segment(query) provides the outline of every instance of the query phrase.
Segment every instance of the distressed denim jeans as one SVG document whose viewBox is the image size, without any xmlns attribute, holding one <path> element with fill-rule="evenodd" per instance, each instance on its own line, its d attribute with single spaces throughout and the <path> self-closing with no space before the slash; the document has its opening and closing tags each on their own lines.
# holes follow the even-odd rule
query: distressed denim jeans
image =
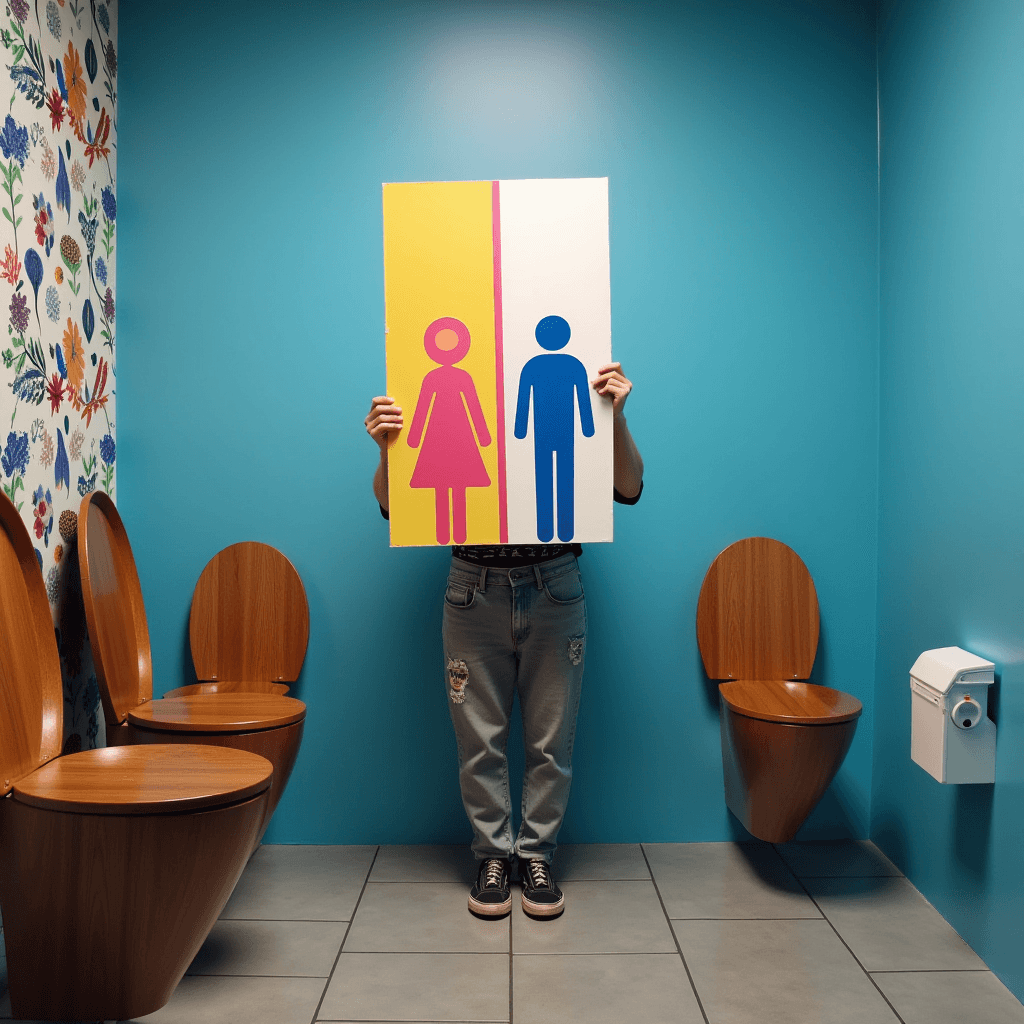
<svg viewBox="0 0 1024 1024">
<path fill-rule="evenodd" d="M 583 675 L 587 624 L 584 594 L 575 556 L 568 554 L 539 565 L 513 569 L 483 568 L 453 557 L 444 600 L 443 633 L 446 693 L 458 745 L 460 785 L 464 807 L 474 831 L 473 851 L 478 859 L 518 856 L 551 860 L 567 803 L 571 781 L 571 758 Z M 511 796 L 506 752 L 514 694 L 518 690 L 522 716 L 525 757 L 521 827 L 514 841 L 511 829 Z"/>
</svg>

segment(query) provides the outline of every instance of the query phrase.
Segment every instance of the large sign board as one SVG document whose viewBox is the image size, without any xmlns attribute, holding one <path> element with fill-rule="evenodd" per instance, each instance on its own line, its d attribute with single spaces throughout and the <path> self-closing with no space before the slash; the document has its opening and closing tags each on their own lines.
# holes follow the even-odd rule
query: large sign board
<svg viewBox="0 0 1024 1024">
<path fill-rule="evenodd" d="M 612 407 L 589 386 L 601 365 L 611 361 L 607 178 L 387 184 L 383 186 L 387 391 L 402 409 L 405 426 L 389 443 L 391 545 L 510 544 L 611 541 L 613 528 Z"/>
</svg>

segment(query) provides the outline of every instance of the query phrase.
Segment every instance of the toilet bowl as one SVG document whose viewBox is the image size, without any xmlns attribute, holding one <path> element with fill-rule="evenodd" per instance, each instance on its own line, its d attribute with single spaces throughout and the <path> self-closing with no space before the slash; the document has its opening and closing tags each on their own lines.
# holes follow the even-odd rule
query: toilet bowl
<svg viewBox="0 0 1024 1024">
<path fill-rule="evenodd" d="M 835 777 L 851 744 L 862 707 L 860 700 L 838 690 L 806 682 L 813 666 L 819 634 L 819 609 L 813 581 L 801 558 L 783 542 L 757 536 L 733 543 L 713 561 L 702 584 L 697 611 L 698 642 L 707 677 L 720 681 L 720 717 L 726 806 L 753 836 L 771 842 L 791 841 Z"/>
<path fill-rule="evenodd" d="M 166 1003 L 224 907 L 240 875 L 265 816 L 272 771 L 269 761 L 252 753 L 221 748 L 156 746 L 89 750 L 60 756 L 63 727 L 63 686 L 50 609 L 30 537 L 13 503 L 0 495 L 0 852 L 0 911 L 3 917 L 9 992 L 14 1018 L 26 1020 L 126 1020 L 156 1011 Z"/>
<path fill-rule="evenodd" d="M 198 683 L 166 691 L 165 698 L 204 693 L 255 692 L 286 694 L 300 673 L 307 648 L 309 632 L 308 604 L 301 578 L 291 562 L 277 548 L 258 542 L 235 543 L 217 553 L 204 568 L 193 593 L 189 622 L 190 647 Z"/>
<path fill-rule="evenodd" d="M 92 492 L 83 499 L 79 512 L 78 551 L 86 618 L 107 728 L 108 746 L 163 743 L 212 745 L 247 750 L 267 758 L 275 767 L 265 818 L 254 846 L 258 845 L 288 781 L 299 750 L 306 712 L 303 702 L 280 694 L 243 692 L 195 694 L 154 700 L 150 643 L 140 581 L 124 525 L 111 498 L 102 492 Z"/>
</svg>

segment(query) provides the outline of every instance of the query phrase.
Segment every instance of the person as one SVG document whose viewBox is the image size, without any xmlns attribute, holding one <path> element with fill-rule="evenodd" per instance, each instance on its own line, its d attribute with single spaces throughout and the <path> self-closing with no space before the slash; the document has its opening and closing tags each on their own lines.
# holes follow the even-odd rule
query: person
<svg viewBox="0 0 1024 1024">
<path fill-rule="evenodd" d="M 444 603 L 442 633 L 447 699 L 457 741 L 461 795 L 474 835 L 472 847 L 480 867 L 469 897 L 469 910 L 483 917 L 499 918 L 510 912 L 513 861 L 518 860 L 523 911 L 537 918 L 553 917 L 563 912 L 565 900 L 550 867 L 567 803 L 571 779 L 571 760 L 584 666 L 587 628 L 585 600 L 577 559 L 582 552 L 580 544 L 454 546 Z M 614 498 L 619 503 L 636 504 L 643 490 L 643 462 L 626 422 L 624 408 L 633 386 L 617 362 L 601 366 L 591 387 L 613 410 Z M 404 428 L 402 409 L 388 396 L 374 397 L 363 425 L 381 449 L 372 489 L 384 518 L 388 518 L 388 437 Z M 519 691 L 525 753 L 521 826 L 515 839 L 511 830 L 511 799 L 506 751 L 514 692 Z"/>
</svg>

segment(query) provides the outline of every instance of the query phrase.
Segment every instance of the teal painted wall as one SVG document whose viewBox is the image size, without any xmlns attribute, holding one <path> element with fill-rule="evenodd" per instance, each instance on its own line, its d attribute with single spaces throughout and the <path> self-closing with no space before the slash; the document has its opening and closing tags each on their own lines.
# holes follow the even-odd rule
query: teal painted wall
<svg viewBox="0 0 1024 1024">
<path fill-rule="evenodd" d="M 879 23 L 879 71 L 881 106 L 881 332 L 879 606 L 875 740 L 871 835 L 1018 997 L 1024 998 L 1024 897 L 1020 882 L 1021 849 L 1024 844 L 1024 636 L 1022 438 L 1024 434 L 1024 346 L 1021 341 L 1024 288 L 1024 63 L 1024 7 L 1016 0 L 903 0 L 882 5 Z M 996 662 L 993 716 L 998 725 L 996 785 L 943 787 L 910 761 L 909 668 L 921 650 L 956 644 Z"/>
<path fill-rule="evenodd" d="M 384 181 L 607 175 L 610 179 L 614 350 L 637 385 L 626 412 L 647 466 L 643 502 L 616 511 L 616 542 L 584 553 L 591 636 L 565 841 L 724 840 L 738 830 L 723 805 L 716 689 L 704 679 L 693 633 L 697 595 L 706 566 L 723 547 L 744 535 L 771 534 L 793 545 L 817 582 L 823 625 L 814 679 L 858 695 L 866 713 L 842 773 L 804 831 L 806 837 L 868 834 L 875 650 L 877 463 L 877 208 L 875 18 L 873 3 L 488 4 L 182 3 L 130 4 L 121 13 L 119 497 L 146 593 L 158 693 L 189 678 L 186 626 L 190 592 L 207 559 L 229 542 L 255 538 L 281 547 L 299 568 L 311 599 L 312 639 L 298 693 L 310 706 L 302 752 L 267 840 L 322 843 L 459 841 L 468 836 L 458 796 L 438 637 L 446 551 L 391 549 L 369 487 L 377 453 L 361 422 L 384 379 L 380 184 Z"/>
</svg>

